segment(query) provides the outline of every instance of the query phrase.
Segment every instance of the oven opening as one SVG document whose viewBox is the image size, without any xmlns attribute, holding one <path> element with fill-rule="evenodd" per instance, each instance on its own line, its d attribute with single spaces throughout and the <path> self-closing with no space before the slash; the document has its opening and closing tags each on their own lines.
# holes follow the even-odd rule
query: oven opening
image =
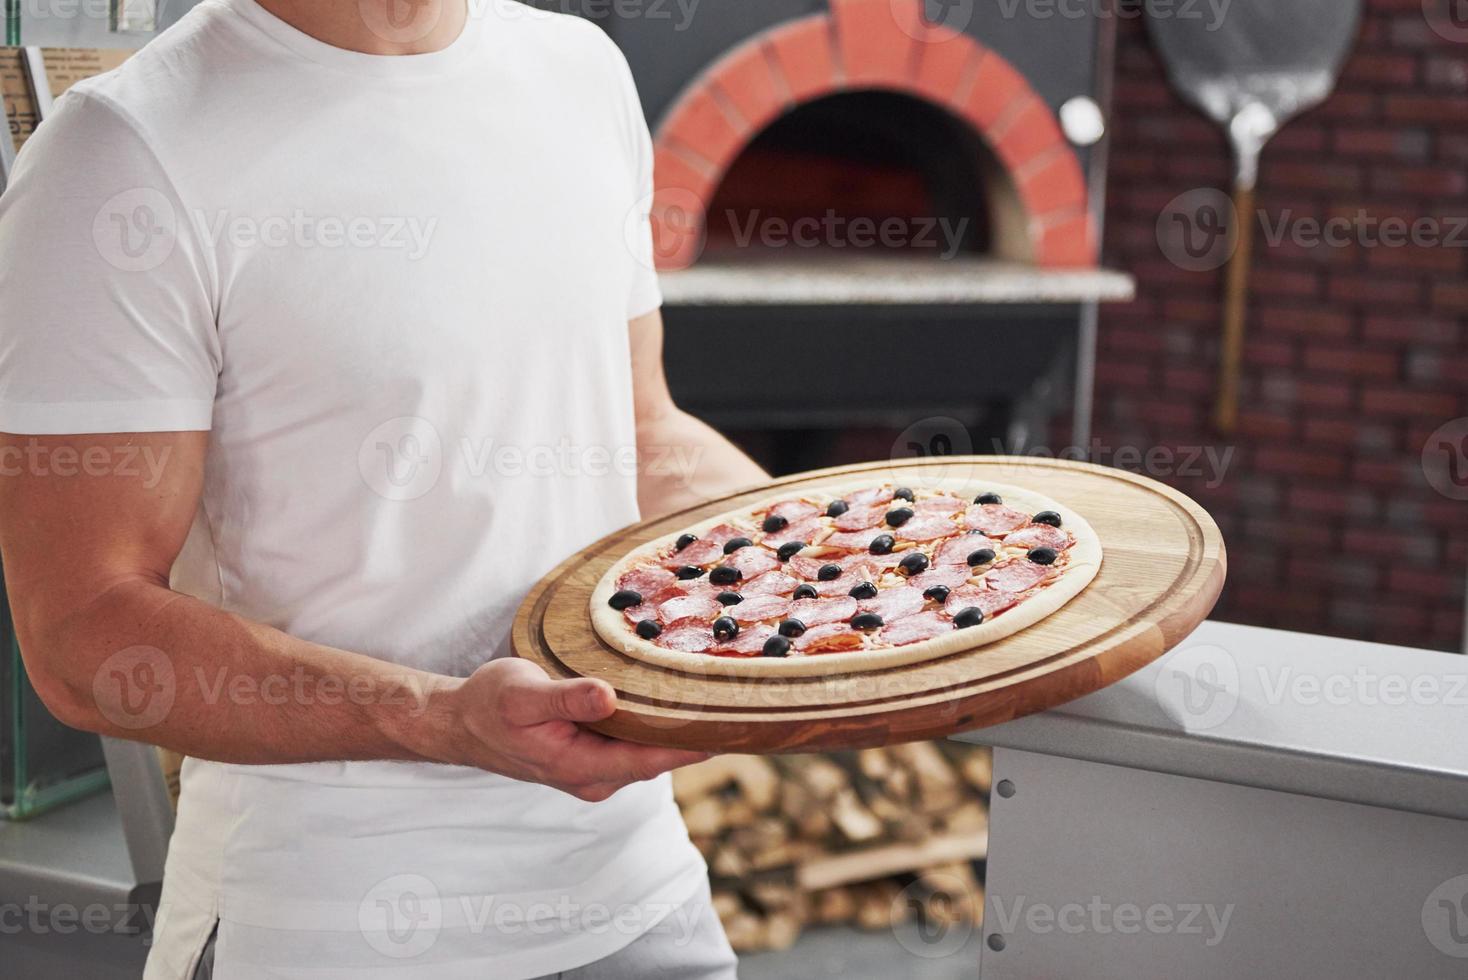
<svg viewBox="0 0 1468 980">
<path fill-rule="evenodd" d="M 728 169 L 709 206 L 704 261 L 792 261 L 906 257 L 948 260 L 979 255 L 1030 262 L 1028 235 L 1012 180 L 984 142 L 968 124 L 920 98 L 893 92 L 862 90 L 837 93 L 796 107 L 760 132 Z"/>
</svg>

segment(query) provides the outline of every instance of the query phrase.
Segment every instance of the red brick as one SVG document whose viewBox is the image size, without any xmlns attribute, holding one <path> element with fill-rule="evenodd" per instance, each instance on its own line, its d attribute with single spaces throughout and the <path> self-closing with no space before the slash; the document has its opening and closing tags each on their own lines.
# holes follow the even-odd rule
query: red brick
<svg viewBox="0 0 1468 980">
<path fill-rule="evenodd" d="M 1410 123 L 1437 123 L 1454 126 L 1460 125 L 1463 119 L 1468 118 L 1468 98 L 1422 95 L 1388 95 L 1384 102 L 1384 113 L 1387 119 L 1397 122 Z"/>
<path fill-rule="evenodd" d="M 847 82 L 854 85 L 879 84 L 900 86 L 909 80 L 914 57 L 915 38 L 900 27 L 898 19 L 903 8 L 912 6 L 918 0 L 833 0 L 831 4 L 840 61 Z"/>
<path fill-rule="evenodd" d="M 997 121 L 1005 115 L 1014 101 L 1033 95 L 1028 82 L 1008 61 L 991 50 L 981 60 L 963 113 L 980 133 L 988 133 Z"/>
<path fill-rule="evenodd" d="M 1087 191 L 1084 174 L 1074 153 L 1066 145 L 1057 145 L 1052 152 L 1021 171 L 1018 190 L 1033 215 L 1040 216 L 1086 207 Z"/>
<path fill-rule="evenodd" d="M 713 171 L 722 172 L 730 165 L 752 135 L 751 127 L 730 117 L 710 86 L 700 85 L 682 97 L 670 112 L 660 131 L 659 141 L 675 144 L 682 149 L 693 152 L 708 162 Z"/>
<path fill-rule="evenodd" d="M 948 41 L 925 43 L 919 51 L 920 61 L 912 82 L 915 90 L 937 103 L 961 111 L 966 88 L 971 84 L 985 49 L 965 35 L 955 35 Z"/>
<path fill-rule="evenodd" d="M 1309 369 L 1362 377 L 1389 378 L 1396 376 L 1400 366 L 1399 358 L 1390 353 L 1354 348 L 1315 346 L 1305 348 L 1304 365 Z"/>
<path fill-rule="evenodd" d="M 835 91 L 838 86 L 838 73 L 836 65 L 831 21 L 826 15 L 814 15 L 790 22 L 772 32 L 768 40 L 796 102 L 804 102 Z"/>
<path fill-rule="evenodd" d="M 1255 453 L 1254 468 L 1265 473 L 1313 478 L 1331 478 L 1343 476 L 1346 470 L 1345 461 L 1339 454 L 1328 454 L 1305 451 L 1296 446 L 1283 447 L 1263 447 Z"/>
<path fill-rule="evenodd" d="M 763 38 L 740 46 L 719 62 L 713 70 L 713 84 L 717 85 L 722 95 L 738 112 L 754 131 L 762 129 L 789 108 L 788 91 L 785 81 L 772 66 L 772 56 Z"/>
<path fill-rule="evenodd" d="M 1362 394 L 1362 407 L 1365 412 L 1375 415 L 1404 416 L 1435 416 L 1450 417 L 1457 411 L 1458 399 L 1452 394 L 1426 392 L 1404 388 L 1368 388 Z"/>
</svg>

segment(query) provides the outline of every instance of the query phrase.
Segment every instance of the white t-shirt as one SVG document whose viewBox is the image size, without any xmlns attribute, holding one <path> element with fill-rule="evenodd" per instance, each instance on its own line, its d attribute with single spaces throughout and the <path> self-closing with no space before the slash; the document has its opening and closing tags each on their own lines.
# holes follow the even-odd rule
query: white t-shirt
<svg viewBox="0 0 1468 980">
<path fill-rule="evenodd" d="M 627 321 L 660 304 L 645 217 L 651 186 L 651 145 L 625 60 L 594 24 L 501 0 L 479 3 L 459 40 L 436 54 L 382 58 L 336 49 L 295 30 L 250 0 L 207 0 L 119 69 L 74 87 L 24 149 L 0 210 L 0 430 L 26 434 L 210 429 L 202 508 L 174 574 L 174 588 L 307 640 L 455 676 L 507 652 L 513 612 L 532 584 L 569 554 L 638 517 Z M 675 811 L 667 778 L 630 787 L 602 805 L 474 770 L 420 764 L 360 763 L 252 767 L 189 762 L 149 976 L 179 976 L 218 915 L 218 976 L 528 977 L 572 968 L 616 952 L 698 888 L 705 870 Z"/>
</svg>

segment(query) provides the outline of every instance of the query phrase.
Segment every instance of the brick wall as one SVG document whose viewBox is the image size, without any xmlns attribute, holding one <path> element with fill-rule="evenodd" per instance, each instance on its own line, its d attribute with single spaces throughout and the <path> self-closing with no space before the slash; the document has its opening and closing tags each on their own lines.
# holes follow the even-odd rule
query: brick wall
<svg viewBox="0 0 1468 980">
<path fill-rule="evenodd" d="M 1325 105 L 1291 124 L 1265 152 L 1258 201 L 1272 226 L 1288 213 L 1304 233 L 1271 245 L 1258 235 L 1239 433 L 1223 442 L 1209 428 L 1221 318 L 1222 271 L 1186 271 L 1168 259 L 1158 241 L 1158 218 L 1178 196 L 1196 188 L 1228 188 L 1232 165 L 1222 132 L 1173 95 L 1143 28 L 1133 19 L 1120 24 L 1113 154 L 1104 245 L 1107 264 L 1134 272 L 1141 284 L 1138 302 L 1102 314 L 1097 437 L 1107 447 L 1233 447 L 1236 452 L 1219 485 L 1206 476 L 1160 474 L 1205 504 L 1224 529 L 1230 549 L 1231 576 L 1218 615 L 1233 621 L 1454 650 L 1462 643 L 1464 570 L 1468 560 L 1468 503 L 1433 489 L 1422 459 L 1430 434 L 1468 411 L 1468 229 L 1457 229 L 1458 245 L 1387 247 L 1376 237 L 1350 232 L 1348 245 L 1314 244 L 1302 219 L 1351 218 L 1363 209 L 1371 218 L 1432 219 L 1443 237 L 1468 218 L 1468 37 L 1449 41 L 1429 25 L 1421 0 L 1367 0 L 1361 37 L 1336 94 Z"/>
</svg>

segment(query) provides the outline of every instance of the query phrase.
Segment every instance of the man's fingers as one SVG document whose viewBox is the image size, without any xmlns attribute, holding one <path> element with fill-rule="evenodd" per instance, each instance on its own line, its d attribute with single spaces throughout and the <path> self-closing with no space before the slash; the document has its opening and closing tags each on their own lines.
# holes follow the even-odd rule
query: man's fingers
<svg viewBox="0 0 1468 980">
<path fill-rule="evenodd" d="M 616 711 L 616 696 L 612 688 L 604 681 L 589 679 L 554 681 L 544 677 L 523 676 L 509 681 L 502 692 L 502 709 L 511 723 L 518 726 L 527 726 L 558 720 L 584 723 L 600 721 L 610 717 Z"/>
<path fill-rule="evenodd" d="M 651 779 L 665 772 L 707 760 L 710 754 L 704 752 L 647 746 L 611 739 L 592 732 L 580 731 L 563 757 L 564 778 L 572 783 L 582 785 L 604 784 L 623 785 L 633 782 Z"/>
</svg>

